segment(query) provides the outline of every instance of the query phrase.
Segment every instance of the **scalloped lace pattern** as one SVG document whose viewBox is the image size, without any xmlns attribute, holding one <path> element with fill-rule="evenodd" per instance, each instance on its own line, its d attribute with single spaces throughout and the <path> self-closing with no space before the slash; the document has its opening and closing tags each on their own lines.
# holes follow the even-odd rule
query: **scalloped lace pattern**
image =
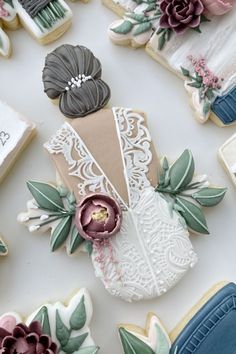
<svg viewBox="0 0 236 354">
<path fill-rule="evenodd" d="M 130 109 L 114 108 L 113 113 L 116 125 L 124 167 L 124 177 L 126 181 L 129 197 L 129 206 L 121 199 L 117 192 L 91 154 L 79 136 L 69 124 L 65 123 L 53 138 L 45 146 L 50 153 L 63 155 L 68 164 L 68 174 L 79 178 L 78 188 L 81 196 L 85 195 L 88 191 L 109 193 L 121 203 L 123 210 L 123 219 L 121 231 L 109 240 L 109 243 L 105 242 L 98 247 L 93 247 L 92 260 L 95 270 L 96 276 L 100 277 L 106 288 L 111 294 L 129 301 L 153 298 L 162 294 L 175 285 L 189 268 L 193 266 L 197 259 L 188 236 L 188 232 L 182 225 L 178 215 L 174 210 L 171 216 L 167 201 L 151 187 L 147 176 L 152 158 L 150 133 L 143 123 L 145 118 Z M 78 156 L 75 160 L 75 151 Z"/>
</svg>

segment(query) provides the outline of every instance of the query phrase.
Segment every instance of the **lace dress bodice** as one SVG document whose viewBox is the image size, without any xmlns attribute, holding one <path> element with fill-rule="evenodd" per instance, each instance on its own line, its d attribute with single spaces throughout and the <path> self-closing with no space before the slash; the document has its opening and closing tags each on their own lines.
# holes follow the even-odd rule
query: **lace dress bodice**
<svg viewBox="0 0 236 354">
<path fill-rule="evenodd" d="M 78 133 L 69 123 L 65 123 L 45 146 L 49 153 L 62 155 L 68 166 L 67 174 L 78 179 L 76 194 L 82 197 L 91 192 L 101 192 L 109 194 L 119 202 L 123 211 L 123 220 L 120 232 L 99 246 L 94 244 L 92 255 L 92 260 L 96 275 L 100 278 L 109 292 L 114 295 L 129 301 L 153 298 L 162 294 L 176 284 L 188 269 L 194 266 L 197 258 L 190 241 L 188 232 L 181 221 L 179 214 L 172 210 L 161 194 L 155 191 L 148 178 L 148 173 L 153 157 L 151 136 L 144 122 L 143 116 L 131 109 L 113 108 L 113 115 L 122 158 L 124 178 L 127 186 L 128 201 L 120 196 L 116 186 L 112 184 L 105 172 L 97 162 Z"/>
</svg>

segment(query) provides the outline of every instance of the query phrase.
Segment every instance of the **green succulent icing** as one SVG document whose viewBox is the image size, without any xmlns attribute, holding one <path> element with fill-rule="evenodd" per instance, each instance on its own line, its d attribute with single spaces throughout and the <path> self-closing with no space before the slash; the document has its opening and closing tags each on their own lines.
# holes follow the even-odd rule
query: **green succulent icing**
<svg viewBox="0 0 236 354">
<path fill-rule="evenodd" d="M 162 172 L 159 179 L 159 183 L 155 191 L 162 193 L 167 199 L 171 208 L 177 211 L 186 225 L 192 230 L 199 233 L 208 234 L 209 232 L 204 214 L 201 208 L 202 206 L 207 207 L 211 207 L 216 205 L 221 202 L 224 197 L 226 192 L 226 188 L 204 187 L 203 182 L 192 182 L 194 176 L 195 168 L 194 160 L 190 150 L 185 150 L 172 166 L 170 167 L 166 158 L 163 159 L 162 168 Z"/>
<path fill-rule="evenodd" d="M 134 335 L 123 328 L 119 328 L 119 333 L 121 340 L 124 352 L 124 354 L 155 354 L 153 350 L 149 346 Z"/>
<path fill-rule="evenodd" d="M 46 306 L 43 306 L 36 315 L 33 320 L 34 321 L 39 321 L 41 324 L 42 325 L 42 329 L 43 333 L 48 335 L 51 336 L 51 331 L 49 319 L 48 312 L 48 310 Z"/>
</svg>

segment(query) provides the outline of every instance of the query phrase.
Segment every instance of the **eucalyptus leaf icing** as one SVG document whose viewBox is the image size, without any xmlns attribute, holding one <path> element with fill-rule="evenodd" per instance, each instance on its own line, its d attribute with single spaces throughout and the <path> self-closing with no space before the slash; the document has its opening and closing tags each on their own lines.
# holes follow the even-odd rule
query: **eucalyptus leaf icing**
<svg viewBox="0 0 236 354">
<path fill-rule="evenodd" d="M 110 99 L 110 90 L 108 86 L 101 78 L 102 70 L 100 61 L 96 58 L 90 50 L 82 46 L 62 45 L 51 53 L 47 55 L 43 72 L 43 78 L 44 90 L 48 97 L 52 99 L 59 98 L 59 106 L 62 113 L 69 118 L 74 118 L 83 117 L 104 107 Z"/>
</svg>

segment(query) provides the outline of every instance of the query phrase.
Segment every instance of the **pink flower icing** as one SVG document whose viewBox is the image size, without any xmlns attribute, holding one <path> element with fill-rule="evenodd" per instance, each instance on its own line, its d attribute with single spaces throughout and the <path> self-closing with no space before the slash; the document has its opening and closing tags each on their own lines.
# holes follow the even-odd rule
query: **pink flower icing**
<svg viewBox="0 0 236 354">
<path fill-rule="evenodd" d="M 12 333 L 12 332 L 15 327 L 17 323 L 16 322 L 16 318 L 14 316 L 10 315 L 7 315 L 3 317 L 0 320 L 0 328 L 3 328 L 7 331 L 11 333 Z"/>
<path fill-rule="evenodd" d="M 9 16 L 9 15 L 8 11 L 4 8 L 4 1 L 2 0 L 0 0 L 0 18 L 4 18 Z"/>
<path fill-rule="evenodd" d="M 202 2 L 205 8 L 210 14 L 218 16 L 218 15 L 222 15 L 230 11 L 235 3 L 235 0 L 202 0 Z"/>
</svg>

